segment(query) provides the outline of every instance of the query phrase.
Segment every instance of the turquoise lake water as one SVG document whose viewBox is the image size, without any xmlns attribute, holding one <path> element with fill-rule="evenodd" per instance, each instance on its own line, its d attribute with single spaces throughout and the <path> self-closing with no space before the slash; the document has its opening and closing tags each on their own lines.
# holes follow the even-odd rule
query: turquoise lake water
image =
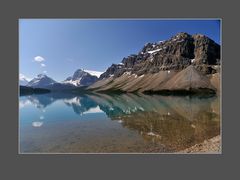
<svg viewBox="0 0 240 180">
<path fill-rule="evenodd" d="M 177 152 L 193 145 L 220 134 L 220 100 L 218 96 L 208 97 L 168 96 L 153 95 L 133 94 L 118 94 L 113 95 L 101 94 L 85 94 L 63 93 L 50 93 L 49 94 L 22 96 L 19 99 L 19 144 L 21 153 L 121 153 L 168 152 Z"/>
</svg>

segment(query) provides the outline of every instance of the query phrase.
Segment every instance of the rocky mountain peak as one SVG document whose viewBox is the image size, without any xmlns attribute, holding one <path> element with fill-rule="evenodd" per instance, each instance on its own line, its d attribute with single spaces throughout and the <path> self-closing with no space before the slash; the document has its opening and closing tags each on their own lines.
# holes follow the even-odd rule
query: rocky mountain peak
<svg viewBox="0 0 240 180">
<path fill-rule="evenodd" d="M 90 74 L 86 72 L 82 69 L 79 69 L 75 71 L 72 77 L 73 80 L 76 80 L 80 78 L 89 74 L 90 76 Z"/>
<path fill-rule="evenodd" d="M 105 73 L 104 71 L 104 73 L 100 75 L 100 79 L 111 77 L 115 75 L 119 70 L 123 69 L 124 65 L 125 64 L 122 63 L 118 64 L 112 64 L 106 71 Z M 124 59 L 123 60 L 125 63 Z"/>
<path fill-rule="evenodd" d="M 43 74 L 38 74 L 37 77 L 40 78 L 44 78 L 49 77 L 47 75 Z"/>
<path fill-rule="evenodd" d="M 79 69 L 74 72 L 73 76 L 68 77 L 67 79 L 63 81 L 63 84 L 71 84 L 75 86 L 88 86 L 94 83 L 98 80 L 98 77 L 96 76 L 94 76 L 87 72 L 82 69 Z"/>
<path fill-rule="evenodd" d="M 149 51 L 156 47 L 157 43 L 146 43 L 140 52 L 145 53 L 148 51 Z"/>
<path fill-rule="evenodd" d="M 204 38 L 211 39 L 206 36 L 202 34 L 195 34 L 191 36 L 195 39 L 196 39 Z"/>
<path fill-rule="evenodd" d="M 41 87 L 39 88 L 47 86 L 54 83 L 58 83 L 56 81 L 49 77 L 45 74 L 39 74 L 27 84 L 27 86 L 34 87 Z"/>
<path fill-rule="evenodd" d="M 200 67 L 196 68 L 205 72 L 213 72 L 208 66 L 206 71 L 206 67 L 202 66 L 214 65 L 218 65 L 220 60 L 220 46 L 212 40 L 206 36 L 201 34 L 191 35 L 184 32 L 180 32 L 167 40 L 154 43 L 146 43 L 139 53 L 125 57 L 122 61 L 121 66 L 117 65 L 113 65 L 107 69 L 107 71 L 101 75 L 100 79 L 112 76 L 117 77 L 121 76 L 125 72 L 127 72 L 139 75 L 147 73 L 156 73 L 163 70 L 180 70 L 185 68 L 192 64 Z"/>
<path fill-rule="evenodd" d="M 190 38 L 191 36 L 191 35 L 185 32 L 181 32 L 179 33 L 178 33 L 174 36 L 172 37 L 175 38 Z"/>
<path fill-rule="evenodd" d="M 220 46 L 211 39 L 204 35 L 198 34 L 192 36 L 194 40 L 194 47 L 195 64 L 198 65 L 204 64 L 211 65 L 216 65 L 220 64 Z"/>
</svg>

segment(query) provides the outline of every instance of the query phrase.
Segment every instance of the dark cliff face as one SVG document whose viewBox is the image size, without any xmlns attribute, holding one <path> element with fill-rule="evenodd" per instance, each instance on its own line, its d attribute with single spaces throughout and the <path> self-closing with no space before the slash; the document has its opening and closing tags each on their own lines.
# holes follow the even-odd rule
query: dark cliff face
<svg viewBox="0 0 240 180">
<path fill-rule="evenodd" d="M 98 79 L 96 76 L 93 76 L 88 73 L 88 74 L 85 75 L 81 80 L 81 84 L 85 86 L 88 86 L 96 82 Z"/>
<path fill-rule="evenodd" d="M 122 64 L 112 64 L 106 71 L 106 73 L 105 71 L 102 75 L 101 73 L 100 79 L 101 79 L 113 76 L 115 75 L 123 69 L 124 65 Z"/>
<path fill-rule="evenodd" d="M 194 50 L 194 54 L 196 61 L 197 64 L 207 64 L 212 65 L 219 64 L 220 62 L 220 46 L 214 42 L 214 41 L 203 35 L 197 34 L 198 35 L 193 35 L 195 49 Z"/>
<path fill-rule="evenodd" d="M 194 35 L 190 35 L 186 33 L 179 33 L 168 40 L 155 43 L 147 43 L 137 55 L 133 55 L 123 58 L 121 65 L 114 64 L 106 70 L 107 71 L 100 76 L 100 79 L 106 78 L 112 76 L 117 77 L 121 76 L 125 72 L 130 72 L 135 74 L 140 75 L 147 73 L 156 73 L 162 70 L 179 70 L 184 69 L 190 65 L 195 65 L 197 69 L 205 73 L 206 74 L 215 72 L 209 65 L 216 65 L 220 64 L 220 46 L 212 40 L 206 36 L 198 34 Z"/>
</svg>

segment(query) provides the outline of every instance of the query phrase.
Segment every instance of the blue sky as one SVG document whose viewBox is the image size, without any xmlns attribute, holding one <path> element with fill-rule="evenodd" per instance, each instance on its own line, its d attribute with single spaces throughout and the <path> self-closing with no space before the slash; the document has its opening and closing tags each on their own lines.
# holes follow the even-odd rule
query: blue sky
<svg viewBox="0 0 240 180">
<path fill-rule="evenodd" d="M 104 71 L 113 63 L 119 63 L 125 57 L 131 54 L 138 53 L 145 43 L 150 42 L 155 42 L 168 39 L 172 36 L 180 32 L 186 32 L 190 34 L 202 33 L 220 44 L 220 20 L 118 20 L 62 19 L 19 19 L 19 52 L 20 72 L 31 79 L 40 73 L 45 73 L 57 81 L 61 81 L 72 75 L 74 71 L 80 68 L 88 70 Z"/>
</svg>

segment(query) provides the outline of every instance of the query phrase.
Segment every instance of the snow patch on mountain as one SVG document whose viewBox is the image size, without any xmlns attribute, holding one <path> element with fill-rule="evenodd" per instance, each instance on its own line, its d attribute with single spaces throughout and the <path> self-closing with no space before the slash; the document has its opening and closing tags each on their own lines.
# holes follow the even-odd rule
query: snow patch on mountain
<svg viewBox="0 0 240 180">
<path fill-rule="evenodd" d="M 90 70 L 83 70 L 86 72 L 94 76 L 97 76 L 99 79 L 100 75 L 104 72 Z"/>
<path fill-rule="evenodd" d="M 193 63 L 195 60 L 196 59 L 191 59 L 191 63 Z"/>
<path fill-rule="evenodd" d="M 80 82 L 82 78 L 80 78 L 76 80 L 69 79 L 71 80 L 66 80 L 61 83 L 65 84 L 71 84 L 75 86 L 79 86 L 81 83 Z"/>
<path fill-rule="evenodd" d="M 162 48 L 160 48 L 155 50 L 149 51 L 148 52 L 149 54 L 153 54 L 154 53 L 162 50 Z"/>
</svg>

